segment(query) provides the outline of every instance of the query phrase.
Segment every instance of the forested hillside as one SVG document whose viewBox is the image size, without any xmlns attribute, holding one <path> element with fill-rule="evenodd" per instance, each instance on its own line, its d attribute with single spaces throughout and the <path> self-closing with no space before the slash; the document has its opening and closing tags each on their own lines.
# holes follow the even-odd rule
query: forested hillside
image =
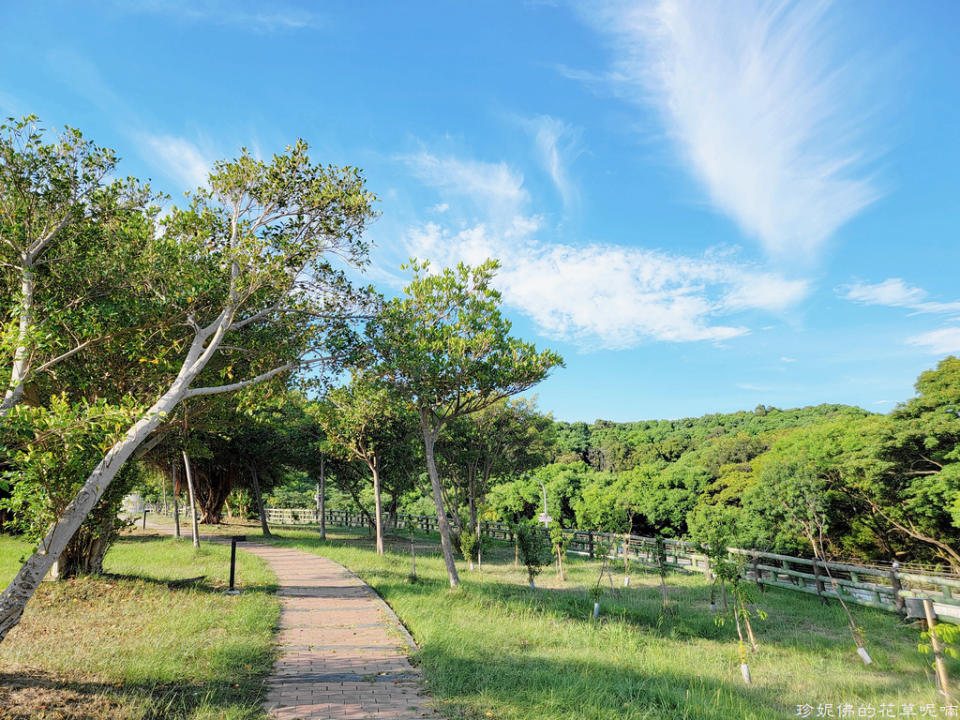
<svg viewBox="0 0 960 720">
<path fill-rule="evenodd" d="M 498 518 L 533 517 L 541 506 L 539 479 L 545 484 L 551 511 L 567 526 L 737 544 L 746 547 L 802 554 L 818 553 L 864 559 L 959 563 L 955 546 L 960 512 L 958 445 L 960 438 L 960 360 L 950 357 L 918 379 L 916 396 L 887 415 L 870 414 L 859 408 L 832 404 L 785 410 L 760 405 L 753 411 L 671 420 L 631 422 L 553 423 L 554 436 L 543 464 L 532 475 L 495 484 L 488 495 L 488 514 Z"/>
</svg>

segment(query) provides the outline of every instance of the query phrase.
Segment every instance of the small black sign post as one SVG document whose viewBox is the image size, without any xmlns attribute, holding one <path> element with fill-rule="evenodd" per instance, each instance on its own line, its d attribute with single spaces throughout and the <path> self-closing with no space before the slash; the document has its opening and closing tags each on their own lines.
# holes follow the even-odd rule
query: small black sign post
<svg viewBox="0 0 960 720">
<path fill-rule="evenodd" d="M 229 588 L 226 592 L 226 594 L 240 594 L 240 591 L 235 589 L 235 575 L 236 553 L 236 548 L 237 542 L 246 541 L 246 536 L 233 536 L 231 540 L 230 576 L 229 583 Z"/>
</svg>

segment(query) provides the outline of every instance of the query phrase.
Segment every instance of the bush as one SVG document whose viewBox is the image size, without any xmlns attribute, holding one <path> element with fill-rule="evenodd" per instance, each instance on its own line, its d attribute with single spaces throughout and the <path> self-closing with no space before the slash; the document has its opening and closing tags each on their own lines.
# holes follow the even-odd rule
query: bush
<svg viewBox="0 0 960 720">
<path fill-rule="evenodd" d="M 459 547 L 464 559 L 472 562 L 477 560 L 477 555 L 480 545 L 479 538 L 474 532 L 464 531 L 459 535 Z"/>
<path fill-rule="evenodd" d="M 526 568 L 530 585 L 534 586 L 535 577 L 541 572 L 543 565 L 550 561 L 551 555 L 551 548 L 548 540 L 538 527 L 520 524 L 513 529 L 516 534 L 520 557 Z"/>
</svg>

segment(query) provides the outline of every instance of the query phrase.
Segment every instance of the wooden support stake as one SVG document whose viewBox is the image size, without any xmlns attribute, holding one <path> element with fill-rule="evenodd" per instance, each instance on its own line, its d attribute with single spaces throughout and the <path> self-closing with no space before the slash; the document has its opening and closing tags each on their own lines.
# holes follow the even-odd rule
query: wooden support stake
<svg viewBox="0 0 960 720">
<path fill-rule="evenodd" d="M 935 627 L 936 617 L 934 613 L 933 604 L 929 598 L 923 598 L 923 605 L 928 627 L 928 631 L 935 660 L 935 668 L 937 681 L 940 693 L 950 700 L 949 685 L 949 681 L 942 652 L 942 648 L 936 634 Z"/>
</svg>

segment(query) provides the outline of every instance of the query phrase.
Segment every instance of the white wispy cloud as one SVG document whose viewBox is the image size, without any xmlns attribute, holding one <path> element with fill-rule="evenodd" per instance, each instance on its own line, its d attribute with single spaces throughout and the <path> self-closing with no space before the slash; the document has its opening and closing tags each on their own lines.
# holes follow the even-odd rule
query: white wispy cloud
<svg viewBox="0 0 960 720">
<path fill-rule="evenodd" d="M 745 383 L 737 383 L 737 387 L 744 390 L 759 392 L 769 392 L 775 389 L 771 387 Z"/>
<path fill-rule="evenodd" d="M 197 146 L 184 138 L 167 135 L 140 134 L 139 138 L 144 156 L 166 175 L 180 183 L 184 189 L 194 189 L 207 183 L 208 176 L 214 160 L 208 156 Z"/>
<path fill-rule="evenodd" d="M 949 327 L 926 332 L 908 338 L 907 343 L 911 345 L 927 349 L 931 354 L 942 355 L 960 353 L 960 327 Z"/>
<path fill-rule="evenodd" d="M 503 264 L 496 280 L 506 302 L 531 318 L 547 336 L 578 342 L 582 347 L 620 349 L 651 341 L 723 341 L 748 333 L 750 328 L 727 318 L 752 309 L 776 313 L 803 299 L 809 292 L 808 281 L 790 279 L 762 268 L 709 253 L 692 257 L 641 248 L 598 243 L 582 246 L 542 241 L 543 220 L 527 211 L 528 198 L 521 176 L 503 163 L 487 163 L 435 156 L 425 152 L 405 159 L 412 172 L 428 184 L 444 191 L 453 208 L 457 199 L 468 203 L 472 212 L 481 216 L 465 224 L 452 217 L 449 223 L 430 222 L 410 227 L 405 238 L 407 253 L 446 266 L 462 261 L 473 265 L 493 257 Z"/>
<path fill-rule="evenodd" d="M 542 115 L 528 120 L 524 123 L 533 138 L 539 160 L 544 169 L 550 177 L 566 208 L 574 206 L 578 201 L 578 189 L 570 176 L 569 165 L 579 152 L 579 131 L 569 124 L 559 119 L 546 115 Z"/>
<path fill-rule="evenodd" d="M 495 163 L 463 159 L 452 156 L 441 157 L 425 151 L 417 153 L 398 157 L 417 179 L 432 187 L 470 202 L 474 209 L 508 222 L 521 213 L 530 196 L 523 186 L 524 176 L 503 162 Z"/>
<path fill-rule="evenodd" d="M 926 290 L 909 284 L 900 278 L 889 278 L 878 283 L 866 283 L 862 282 L 841 286 L 836 289 L 837 294 L 842 298 L 865 305 L 876 305 L 909 309 L 916 313 L 943 314 L 960 313 L 960 302 L 942 302 L 928 300 L 929 294 Z"/>
<path fill-rule="evenodd" d="M 928 300 L 929 294 L 926 290 L 910 284 L 899 278 L 889 278 L 877 283 L 868 283 L 860 282 L 836 288 L 836 293 L 844 299 L 864 305 L 876 305 L 909 310 L 911 315 L 924 314 L 936 314 L 951 315 L 960 314 L 960 302 L 943 302 Z M 942 355 L 960 352 L 960 327 L 946 327 L 910 336 L 906 340 L 906 344 L 928 350 L 931 354 Z"/>
<path fill-rule="evenodd" d="M 256 33 L 267 33 L 319 28 L 326 24 L 318 14 L 300 7 L 278 2 L 265 3 L 246 0 L 136 0 L 126 1 L 114 3 L 121 12 L 164 15 L 188 22 L 232 26 Z"/>
<path fill-rule="evenodd" d="M 867 154 L 858 131 L 869 111 L 855 102 L 863 82 L 862 68 L 837 60 L 831 50 L 827 3 L 810 0 L 742 0 L 733 4 L 711 0 L 660 0 L 650 4 L 619 0 L 602 0 L 577 5 L 583 18 L 609 39 L 614 58 L 605 82 L 620 96 L 642 107 L 656 106 L 688 169 L 703 186 L 713 205 L 736 221 L 745 233 L 758 239 L 772 256 L 810 258 L 836 230 L 880 196 L 880 189 L 863 167 Z"/>
</svg>

